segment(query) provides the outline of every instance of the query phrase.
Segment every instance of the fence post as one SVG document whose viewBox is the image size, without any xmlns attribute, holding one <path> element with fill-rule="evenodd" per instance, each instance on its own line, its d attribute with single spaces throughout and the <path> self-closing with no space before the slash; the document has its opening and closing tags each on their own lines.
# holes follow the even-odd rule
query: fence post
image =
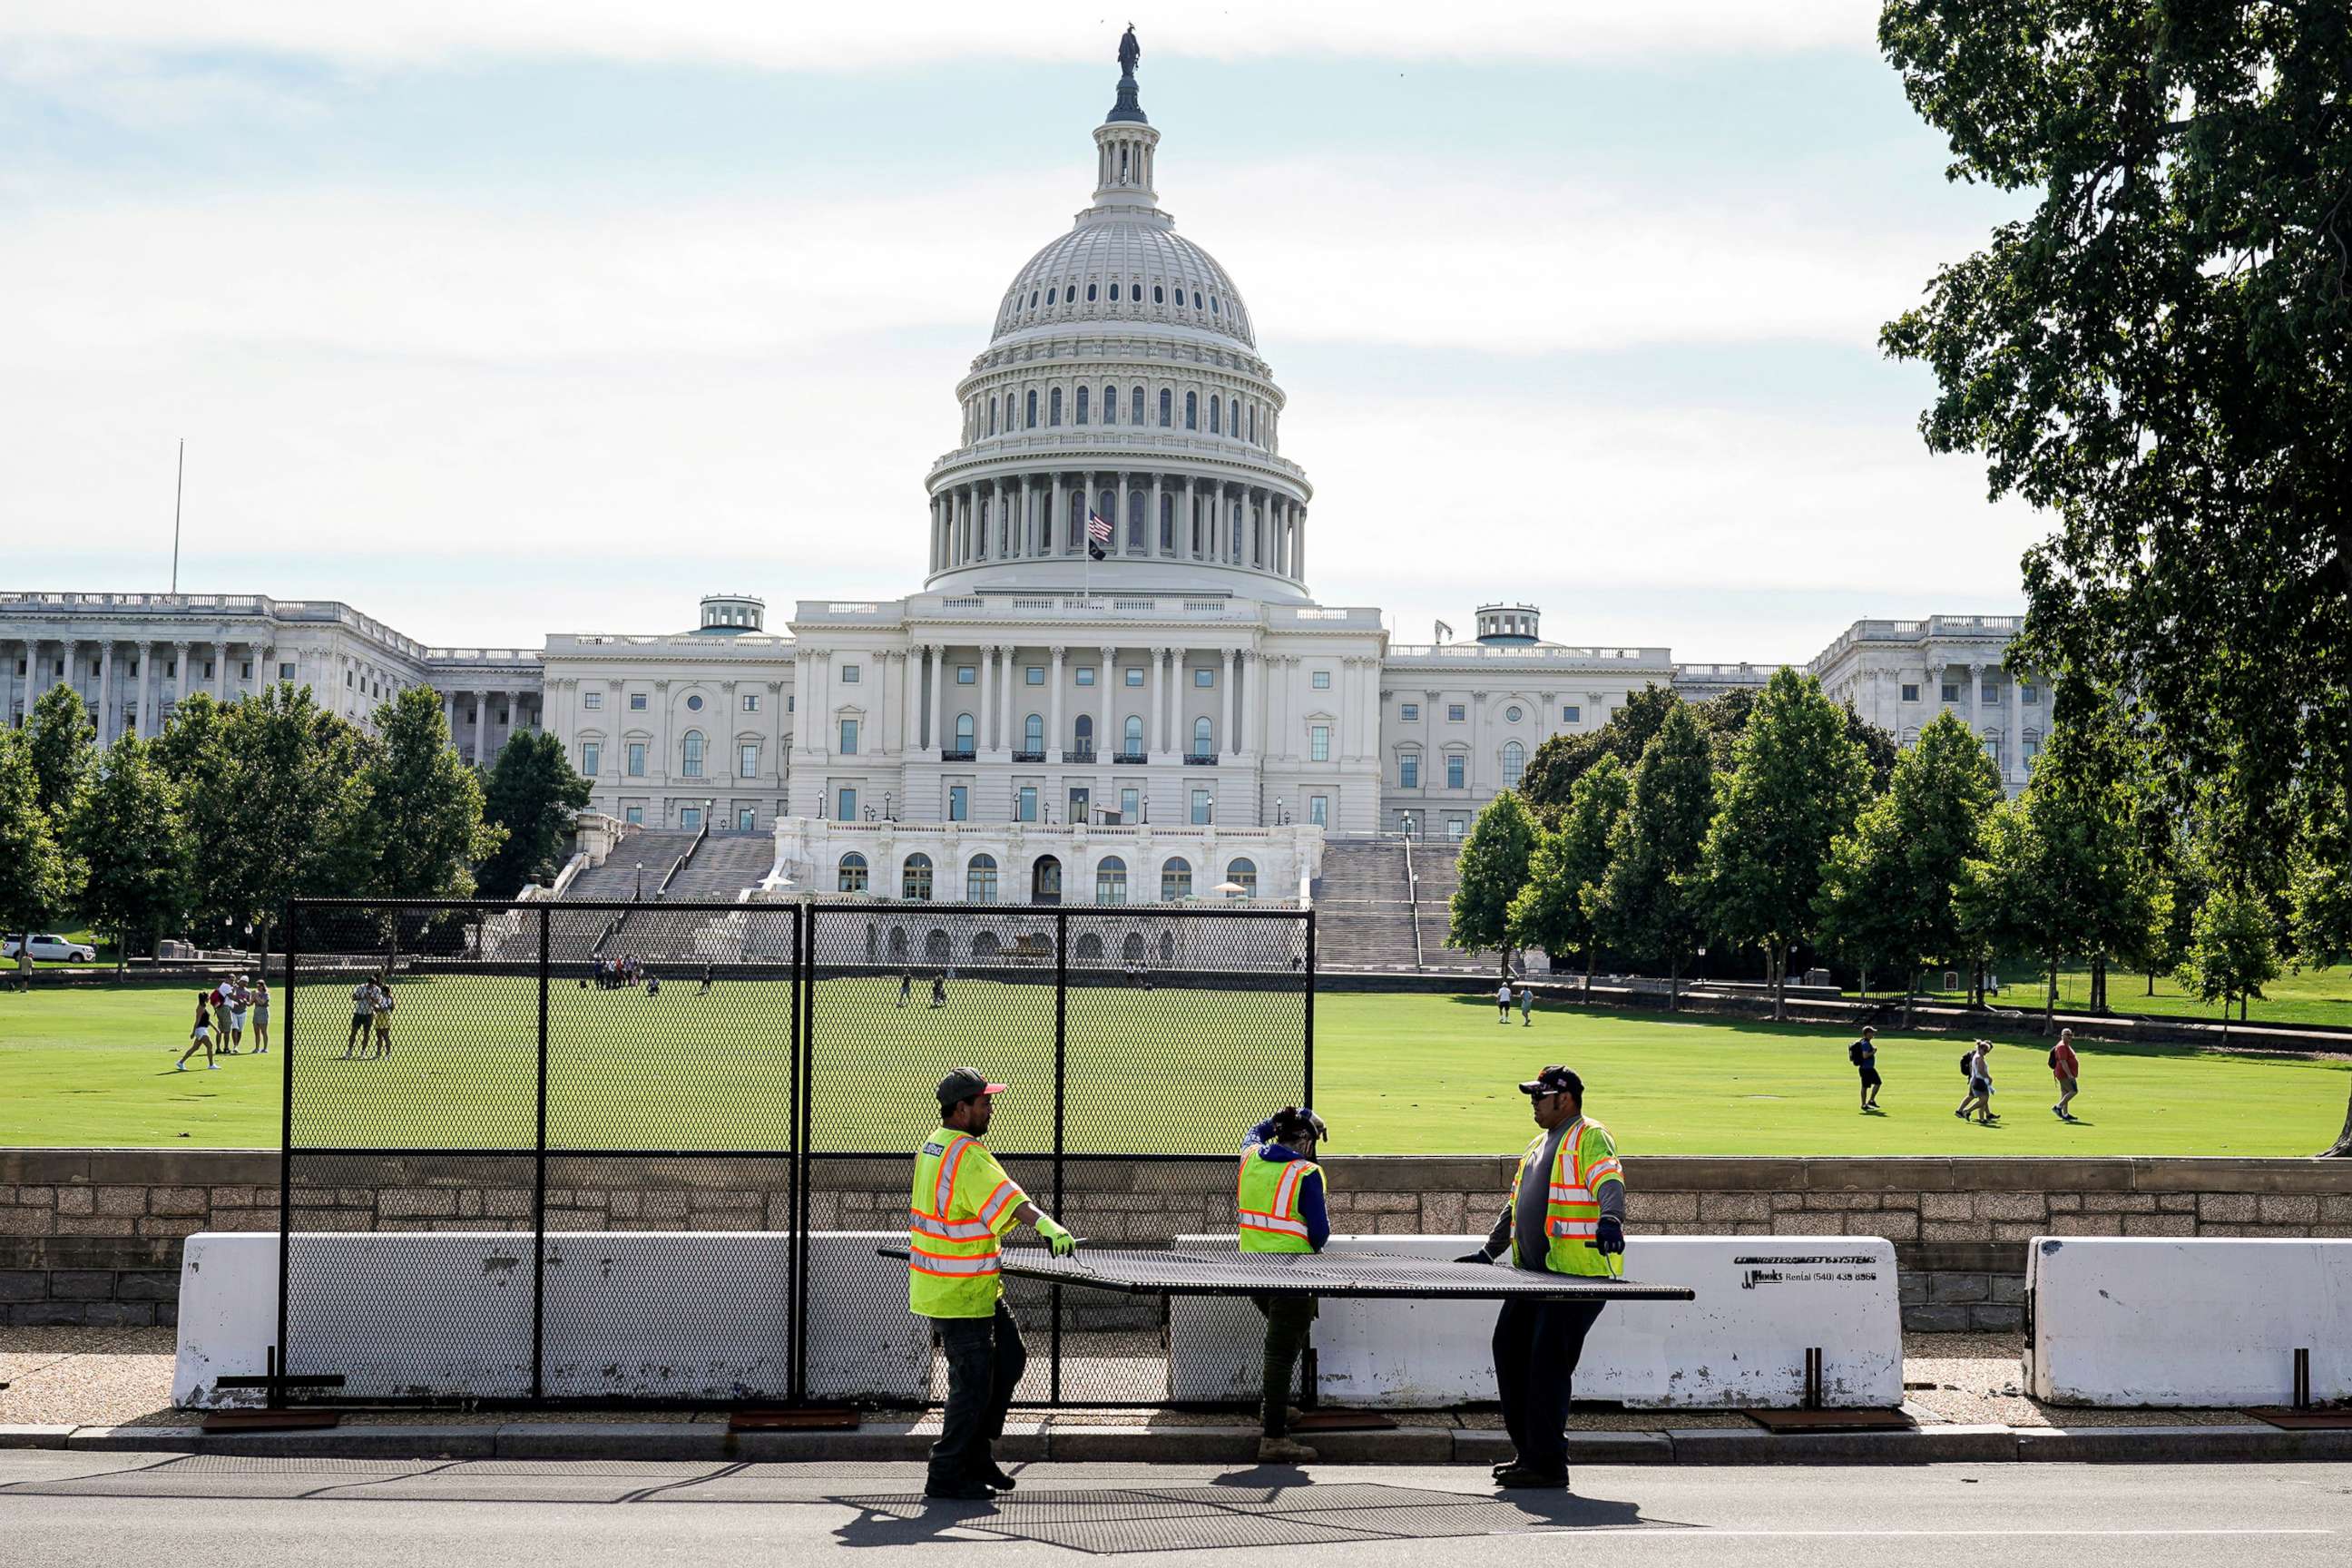
<svg viewBox="0 0 2352 1568">
<path fill-rule="evenodd" d="M 551 902 L 539 903 L 536 1123 L 533 1226 L 534 1258 L 530 1396 L 535 1403 L 543 1397 L 543 1343 L 548 1124 L 548 1022 L 551 971 L 550 928 Z"/>
<path fill-rule="evenodd" d="M 1314 1065 L 1317 932 L 1316 913 L 1310 909 L 1306 918 L 1304 973 L 1305 986 L 1304 1007 L 1302 1104 L 1312 1106 L 1314 1092 Z"/>
<path fill-rule="evenodd" d="M 271 1408 L 284 1408 L 286 1402 L 286 1373 L 289 1345 L 290 1265 L 290 1183 L 292 1154 L 293 1079 L 293 1023 L 295 980 L 299 946 L 299 907 L 290 898 L 286 905 L 286 971 L 278 1046 L 281 1055 L 281 1131 L 279 1245 L 275 1354 L 270 1370 L 274 1375 L 267 1400 Z"/>
<path fill-rule="evenodd" d="M 806 1364 L 808 1334 L 810 1187 L 814 1165 L 809 1154 L 813 1077 L 813 1011 L 804 1021 L 803 1013 L 813 994 L 808 969 L 814 946 L 814 910 L 804 902 L 790 906 L 793 963 L 790 1034 L 793 1054 L 791 1136 L 794 1142 L 787 1166 L 794 1191 L 791 1211 L 795 1235 L 789 1253 L 792 1274 L 791 1363 L 788 1374 L 788 1397 L 796 1404 L 808 1399 Z"/>
<path fill-rule="evenodd" d="M 1066 1206 L 1065 1163 L 1066 1068 L 1066 1014 L 1068 916 L 1066 909 L 1055 910 L 1055 1067 L 1054 1071 L 1053 1174 L 1055 1216 L 1059 1220 Z M 1051 1317 L 1049 1400 L 1058 1406 L 1062 1398 L 1062 1289 L 1058 1281 L 1048 1288 Z"/>
</svg>

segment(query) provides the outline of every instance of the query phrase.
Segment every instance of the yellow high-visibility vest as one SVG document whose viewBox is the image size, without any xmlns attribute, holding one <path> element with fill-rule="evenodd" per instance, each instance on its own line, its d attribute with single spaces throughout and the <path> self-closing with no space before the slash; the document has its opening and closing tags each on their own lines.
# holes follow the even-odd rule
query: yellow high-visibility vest
<svg viewBox="0 0 2352 1568">
<path fill-rule="evenodd" d="M 910 1196 L 909 1231 L 909 1308 L 917 1316 L 950 1319 L 990 1317 L 1002 1293 L 1000 1236 L 1013 1226 L 1013 1215 L 1027 1196 L 977 1139 L 941 1128 L 928 1138 L 918 1153 Z"/>
<path fill-rule="evenodd" d="M 1553 1272 L 1597 1277 L 1610 1273 L 1608 1258 L 1587 1244 L 1595 1239 L 1601 1210 L 1597 1190 L 1603 1182 L 1623 1180 L 1612 1137 L 1602 1124 L 1580 1119 L 1562 1137 L 1549 1181 L 1546 1211 L 1547 1252 L 1544 1266 Z M 1512 1181 L 1507 1204 L 1511 1210 L 1512 1258 L 1516 1266 L 1529 1267 L 1519 1258 L 1516 1205 L 1528 1161 L 1540 1157 L 1549 1132 L 1539 1132 L 1523 1152 Z"/>
<path fill-rule="evenodd" d="M 1321 1173 L 1319 1165 L 1300 1158 L 1279 1163 L 1261 1159 L 1255 1145 L 1242 1155 L 1236 1192 L 1236 1221 L 1239 1251 L 1266 1253 L 1308 1253 L 1314 1251 L 1307 1226 L 1299 1213 L 1299 1194 L 1307 1176 Z"/>
</svg>

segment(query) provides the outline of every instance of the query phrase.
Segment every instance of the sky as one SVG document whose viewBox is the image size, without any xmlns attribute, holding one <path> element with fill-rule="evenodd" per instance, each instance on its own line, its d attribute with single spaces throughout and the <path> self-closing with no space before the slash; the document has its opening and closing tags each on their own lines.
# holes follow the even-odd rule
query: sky
<svg viewBox="0 0 2352 1568">
<path fill-rule="evenodd" d="M 955 395 L 1013 275 L 1087 203 L 1120 26 L 1136 23 L 1162 204 L 1239 283 L 1287 403 L 1282 449 L 1311 476 L 1310 588 L 1324 604 L 1381 605 L 1402 643 L 1497 598 L 1536 602 L 1556 641 L 1670 647 L 1685 660 L 1803 660 L 1856 617 L 2019 610 L 2021 554 L 2046 526 L 2019 501 L 1989 502 L 1981 461 L 1928 453 L 1916 428 L 1933 379 L 1880 354 L 1877 330 L 2020 206 L 2017 197 L 1946 180 L 1947 147 L 1907 105 L 1863 0 L 1484 0 L 1470 8 L 1390 3 L 1170 4 L 1117 16 L 1054 0 L 1013 8 L 901 0 L 884 8 L 406 0 L 374 8 L 294 0 L 13 0 L 0 13 L 0 589 L 160 591 L 170 583 L 175 452 L 186 441 L 181 589 L 343 599 L 428 644 L 536 646 L 547 632 L 684 628 L 703 592 L 758 592 L 779 624 L 793 603 L 919 592 L 925 563 L 924 470 L 957 440 Z"/>
</svg>

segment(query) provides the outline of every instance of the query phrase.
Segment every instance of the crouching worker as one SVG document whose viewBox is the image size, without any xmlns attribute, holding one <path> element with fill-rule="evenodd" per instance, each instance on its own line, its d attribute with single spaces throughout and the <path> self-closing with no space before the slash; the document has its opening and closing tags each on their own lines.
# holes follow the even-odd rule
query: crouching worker
<svg viewBox="0 0 2352 1568">
<path fill-rule="evenodd" d="M 1017 1323 L 1002 1298 L 1000 1237 L 1021 1223 L 1032 1224 L 1058 1257 L 1076 1250 L 1072 1234 L 1035 1206 L 982 1143 L 992 1114 L 992 1099 L 1006 1087 L 969 1068 L 952 1070 L 937 1087 L 941 1125 L 925 1141 L 917 1156 L 909 1204 L 910 1311 L 936 1321 L 948 1368 L 949 1388 L 940 1438 L 930 1449 L 927 1497 L 982 1501 L 994 1490 L 1012 1490 L 1016 1481 L 996 1465 L 992 1446 L 1000 1436 L 1026 1359 Z"/>
<path fill-rule="evenodd" d="M 1249 1131 L 1242 1147 L 1236 1193 L 1237 1245 L 1243 1253 L 1305 1254 L 1319 1251 L 1330 1236 L 1322 1170 L 1313 1159 L 1328 1129 L 1311 1110 L 1286 1106 Z M 1262 1394 L 1262 1436 L 1258 1452 L 1260 1461 L 1298 1463 L 1315 1459 L 1316 1451 L 1288 1436 L 1289 1395 L 1318 1312 L 1318 1299 L 1308 1295 L 1259 1295 L 1252 1300 L 1267 1321 Z"/>
</svg>

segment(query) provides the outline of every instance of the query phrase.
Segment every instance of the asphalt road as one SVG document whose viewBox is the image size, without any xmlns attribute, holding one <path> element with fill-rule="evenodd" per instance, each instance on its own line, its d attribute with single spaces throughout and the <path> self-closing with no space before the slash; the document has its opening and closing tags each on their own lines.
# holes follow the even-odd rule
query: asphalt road
<svg viewBox="0 0 2352 1568">
<path fill-rule="evenodd" d="M 992 1568 L 1136 1554 L 1177 1568 L 1257 1546 L 1367 1568 L 1500 1568 L 1561 1562 L 1562 1536 L 1601 1536 L 1611 1562 L 1637 1564 L 1885 1564 L 1920 1568 L 2130 1561 L 2134 1568 L 2234 1561 L 2269 1565 L 2352 1562 L 2352 1465 L 2137 1467 L 2021 1464 L 1858 1468 L 1596 1468 L 1579 1472 L 1575 1495 L 1494 1494 L 1464 1467 L 1219 1470 L 1202 1467 L 1056 1465 L 1026 1467 L 1013 1499 L 1001 1505 L 925 1505 L 919 1466 L 520 1461 L 411 1462 L 0 1451 L 0 1560 L 15 1567 L 163 1561 L 185 1568 L 281 1563 L 414 1568 L 462 1564 L 799 1561 L 828 1549 L 881 1552 L 858 1568 L 947 1562 L 950 1551 L 986 1542 Z"/>
</svg>

